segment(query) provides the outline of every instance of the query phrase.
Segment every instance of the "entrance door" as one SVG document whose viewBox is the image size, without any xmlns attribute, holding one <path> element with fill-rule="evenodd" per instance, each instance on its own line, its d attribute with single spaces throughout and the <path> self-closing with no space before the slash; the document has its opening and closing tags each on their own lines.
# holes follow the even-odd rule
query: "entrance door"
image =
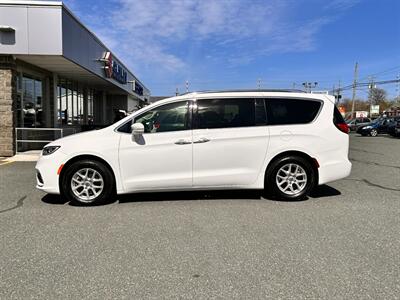
<svg viewBox="0 0 400 300">
<path fill-rule="evenodd" d="M 120 168 L 125 190 L 128 192 L 139 190 L 172 189 L 183 189 L 192 187 L 192 145 L 191 112 L 189 108 L 189 101 L 182 101 L 158 106 L 135 117 L 133 123 L 142 123 L 145 128 L 145 133 L 138 137 L 133 137 L 130 133 L 131 121 L 120 127 L 119 131 L 126 132 L 121 134 L 119 153 Z"/>
</svg>

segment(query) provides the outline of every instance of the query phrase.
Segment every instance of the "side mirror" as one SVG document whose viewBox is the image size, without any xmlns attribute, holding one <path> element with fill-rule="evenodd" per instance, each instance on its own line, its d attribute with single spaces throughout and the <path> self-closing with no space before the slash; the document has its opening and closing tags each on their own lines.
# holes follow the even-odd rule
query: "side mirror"
<svg viewBox="0 0 400 300">
<path fill-rule="evenodd" d="M 136 136 L 138 135 L 142 135 L 144 132 L 144 125 L 141 123 L 135 123 L 131 125 L 132 133 L 132 135 Z"/>
</svg>

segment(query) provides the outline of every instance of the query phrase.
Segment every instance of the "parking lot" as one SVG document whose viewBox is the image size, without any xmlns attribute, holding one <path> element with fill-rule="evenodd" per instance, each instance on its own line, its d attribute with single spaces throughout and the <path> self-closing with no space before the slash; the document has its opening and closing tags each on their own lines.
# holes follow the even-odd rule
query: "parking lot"
<svg viewBox="0 0 400 300">
<path fill-rule="evenodd" d="M 252 191 L 232 191 L 138 194 L 123 196 L 110 205 L 91 207 L 75 207 L 56 196 L 50 196 L 35 190 L 34 162 L 0 163 L 0 279 L 0 299 L 25 298 L 53 299 L 58 298 L 104 299 L 117 298 L 139 299 L 144 298 L 280 298 L 399 299 L 400 288 L 400 140 L 388 136 L 364 137 L 351 134 L 350 157 L 353 163 L 352 174 L 348 178 L 319 187 L 308 200 L 296 202 L 283 202 L 261 198 L 260 193 Z"/>
</svg>

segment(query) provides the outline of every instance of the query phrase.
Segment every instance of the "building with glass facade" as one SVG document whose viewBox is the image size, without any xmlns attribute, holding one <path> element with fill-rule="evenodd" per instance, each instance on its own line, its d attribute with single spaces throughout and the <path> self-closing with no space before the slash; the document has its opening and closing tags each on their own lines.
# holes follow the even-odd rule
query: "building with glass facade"
<svg viewBox="0 0 400 300">
<path fill-rule="evenodd" d="M 149 100 L 150 92 L 138 78 L 89 30 L 84 26 L 62 2 L 54 1 L 0 1 L 0 156 L 11 156 L 18 149 L 40 148 L 45 142 L 40 143 L 20 142 L 30 140 L 43 141 L 56 138 L 55 131 L 40 128 L 69 129 L 74 132 L 111 124 L 117 117 L 117 111 L 122 110 L 129 112 L 137 109 Z"/>
</svg>

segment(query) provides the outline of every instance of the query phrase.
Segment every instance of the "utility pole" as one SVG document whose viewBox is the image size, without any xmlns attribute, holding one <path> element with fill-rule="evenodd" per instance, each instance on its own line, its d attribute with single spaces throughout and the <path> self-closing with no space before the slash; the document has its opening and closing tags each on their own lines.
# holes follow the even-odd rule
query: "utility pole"
<svg viewBox="0 0 400 300">
<path fill-rule="evenodd" d="M 257 83 L 257 88 L 260 89 L 261 89 L 261 80 L 262 79 L 258 78 Z"/>
<path fill-rule="evenodd" d="M 374 82 L 374 77 L 372 76 L 370 76 L 368 77 L 369 81 L 368 87 L 369 89 L 369 94 L 370 96 L 372 91 L 372 90 L 376 88 L 376 84 Z M 372 98 L 371 96 L 369 97 L 370 99 L 369 98 L 370 106 L 370 112 L 371 110 L 373 102 L 372 104 Z"/>
<path fill-rule="evenodd" d="M 332 93 L 335 98 L 335 104 L 337 99 L 337 98 L 335 94 L 336 92 L 335 88 L 335 84 L 333 84 L 332 90 L 333 92 Z"/>
<path fill-rule="evenodd" d="M 178 96 L 179 94 L 179 90 L 177 86 L 176 88 L 175 95 Z"/>
<path fill-rule="evenodd" d="M 185 85 L 186 89 L 186 93 L 190 92 L 189 91 L 189 82 L 190 81 L 186 80 Z"/>
<path fill-rule="evenodd" d="M 399 73 L 396 77 L 396 78 L 398 81 L 396 85 L 397 98 L 397 102 L 400 102 L 400 75 Z"/>
<path fill-rule="evenodd" d="M 355 117 L 354 116 L 355 103 L 356 91 L 357 82 L 358 70 L 358 62 L 355 63 L 354 76 L 353 84 L 352 101 L 352 105 L 351 118 Z"/>
</svg>

